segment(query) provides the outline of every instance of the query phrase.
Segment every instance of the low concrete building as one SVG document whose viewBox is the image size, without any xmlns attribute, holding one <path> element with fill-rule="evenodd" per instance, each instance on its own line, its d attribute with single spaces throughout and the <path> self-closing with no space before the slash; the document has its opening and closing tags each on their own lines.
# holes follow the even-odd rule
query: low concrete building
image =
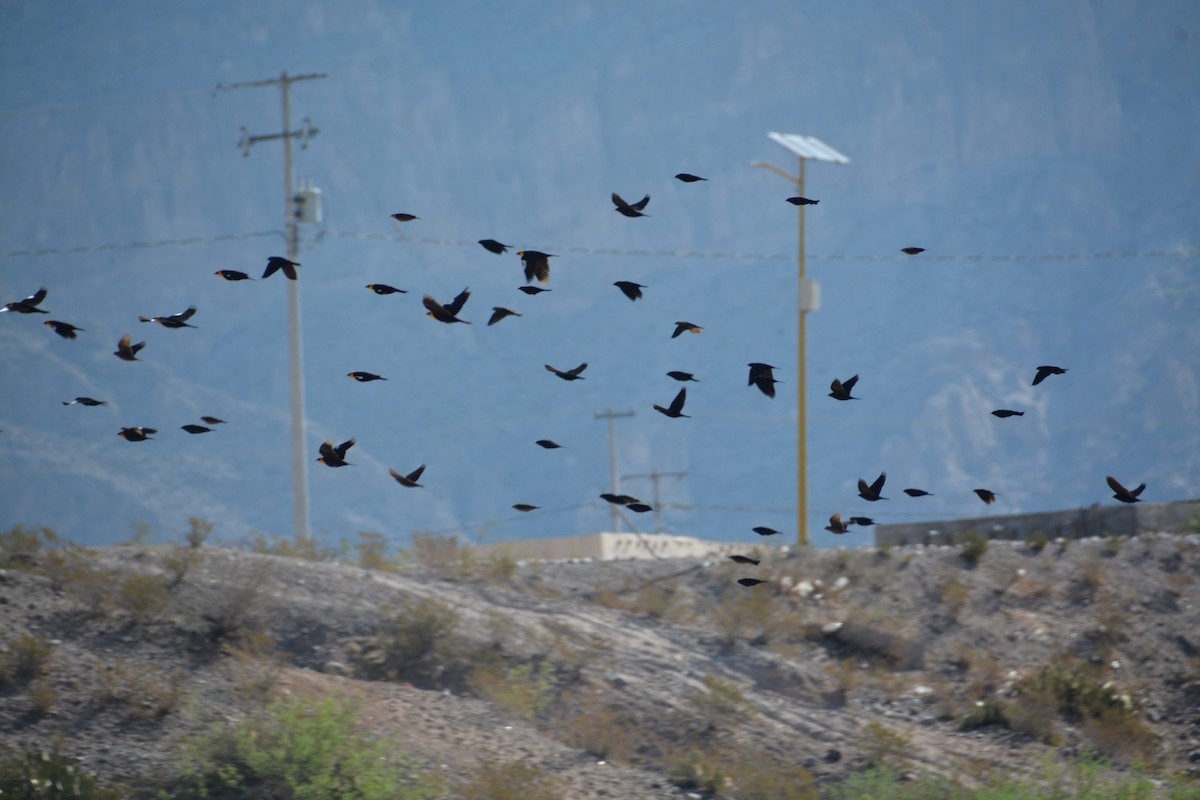
<svg viewBox="0 0 1200 800">
<path fill-rule="evenodd" d="M 908 544 L 953 544 L 959 535 L 973 531 L 992 539 L 1023 540 L 1041 533 L 1050 539 L 1099 537 L 1109 535 L 1133 536 L 1142 531 L 1178 531 L 1189 529 L 1200 516 L 1200 500 L 1158 504 L 1140 503 L 1115 506 L 1101 506 L 1097 504 L 1087 508 L 1053 512 L 886 525 L 878 525 L 875 529 L 875 544 L 894 546 Z"/>
<path fill-rule="evenodd" d="M 553 560 L 583 558 L 605 561 L 612 560 L 722 556 L 751 549 L 753 544 L 712 541 L 687 536 L 617 532 L 600 532 L 586 535 L 532 540 L 524 540 L 486 545 L 475 548 L 480 554 L 493 555 L 504 553 L 519 560 Z"/>
</svg>

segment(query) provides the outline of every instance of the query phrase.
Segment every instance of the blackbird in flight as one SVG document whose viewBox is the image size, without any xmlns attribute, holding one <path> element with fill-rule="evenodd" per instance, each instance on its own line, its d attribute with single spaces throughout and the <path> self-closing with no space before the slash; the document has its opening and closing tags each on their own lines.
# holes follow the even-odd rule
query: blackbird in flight
<svg viewBox="0 0 1200 800">
<path fill-rule="evenodd" d="M 1066 373 L 1068 370 L 1056 366 L 1044 365 L 1038 367 L 1032 385 L 1037 385 L 1046 379 L 1049 375 L 1060 375 Z"/>
<path fill-rule="evenodd" d="M 757 386 L 763 394 L 771 398 L 775 398 L 775 391 L 774 384 L 777 382 L 773 375 L 773 366 L 768 364 L 756 362 L 748 364 L 749 370 L 748 385 L 752 385 Z"/>
<path fill-rule="evenodd" d="M 541 508 L 535 505 L 523 503 L 512 504 L 512 508 L 520 512 L 525 513 Z"/>
<path fill-rule="evenodd" d="M 430 295 L 425 295 L 422 302 L 428 311 L 428 315 L 438 321 L 445 323 L 461 323 L 472 324 L 468 321 L 460 319 L 456 316 L 469 297 L 470 293 L 469 289 L 465 289 L 456 296 L 452 302 L 444 306 L 440 304 Z"/>
<path fill-rule="evenodd" d="M 54 332 L 60 336 L 67 339 L 77 339 L 76 332 L 85 330 L 69 323 L 53 320 L 48 320 L 43 323 L 54 330 Z"/>
<path fill-rule="evenodd" d="M 977 488 L 972 491 L 979 497 L 979 499 L 986 504 L 994 504 L 996 501 L 996 494 L 993 492 L 986 489 Z"/>
<path fill-rule="evenodd" d="M 911 246 L 909 247 L 904 247 L 900 251 L 908 255 L 916 255 L 921 253 L 925 251 L 925 248 Z"/>
<path fill-rule="evenodd" d="M 397 482 L 406 487 L 413 488 L 422 486 L 418 482 L 425 469 L 425 465 L 423 463 L 421 466 L 406 475 L 402 474 L 396 470 L 389 468 L 389 473 Z"/>
<path fill-rule="evenodd" d="M 831 382 L 831 392 L 828 394 L 835 399 L 841 401 L 860 399 L 850 396 L 854 386 L 857 382 L 859 376 L 856 374 L 849 379 L 843 382 L 836 378 Z"/>
<path fill-rule="evenodd" d="M 620 289 L 622 293 L 632 301 L 636 301 L 643 296 L 641 291 L 645 286 L 629 281 L 616 281 L 613 285 Z"/>
<path fill-rule="evenodd" d="M 641 502 L 636 497 L 625 495 L 620 495 L 609 493 L 601 493 L 598 497 L 616 505 L 627 506 Z"/>
<path fill-rule="evenodd" d="M 552 440 L 544 439 L 538 439 L 535 443 L 544 449 L 557 449 L 562 446 Z"/>
<path fill-rule="evenodd" d="M 255 280 L 246 273 L 234 270 L 217 270 L 214 274 L 228 281 L 234 281 Z"/>
<path fill-rule="evenodd" d="M 552 290 L 536 286 L 522 286 L 517 288 L 524 293 L 533 296 L 545 292 L 553 291 Z"/>
<path fill-rule="evenodd" d="M 819 200 L 815 200 L 800 196 L 787 198 L 787 202 L 797 206 L 810 205 L 815 205 L 819 203 Z"/>
<path fill-rule="evenodd" d="M 355 371 L 348 373 L 348 376 L 358 382 L 368 382 L 382 380 L 387 380 L 387 379 L 379 375 L 370 372 L 362 371 Z"/>
<path fill-rule="evenodd" d="M 859 496 L 868 501 L 872 502 L 889 498 L 881 497 L 880 493 L 885 482 L 886 478 L 886 472 L 881 472 L 880 476 L 869 486 L 861 477 L 858 481 Z"/>
<path fill-rule="evenodd" d="M 192 424 L 182 425 L 181 428 L 190 434 L 199 434 L 213 431 L 212 428 L 200 425 Z"/>
<path fill-rule="evenodd" d="M 37 307 L 47 296 L 47 288 L 41 287 L 32 295 L 21 300 L 7 303 L 1 311 L 8 311 L 25 314 L 36 313 L 49 313 Z"/>
<path fill-rule="evenodd" d="M 686 388 L 681 388 L 676 396 L 667 408 L 655 404 L 653 408 L 658 411 L 669 417 L 676 418 L 682 417 L 689 418 L 691 416 L 681 413 L 686 401 Z"/>
<path fill-rule="evenodd" d="M 695 382 L 699 382 L 692 373 L 681 371 L 668 371 L 667 376 L 681 382 L 686 382 L 690 381 Z"/>
<path fill-rule="evenodd" d="M 913 497 L 932 496 L 931 493 L 924 490 L 913 488 L 907 488 L 902 491 L 908 496 Z"/>
<path fill-rule="evenodd" d="M 501 243 L 493 239 L 484 239 L 482 240 L 478 240 L 478 243 L 491 253 L 498 254 L 504 254 L 510 246 Z"/>
<path fill-rule="evenodd" d="M 90 407 L 105 405 L 107 405 L 107 401 L 102 401 L 84 396 L 80 396 L 71 401 L 62 401 L 63 405 L 68 406 L 74 404 L 78 404 Z"/>
<path fill-rule="evenodd" d="M 652 510 L 651 506 L 645 503 L 639 502 L 634 502 L 626 505 L 626 508 L 636 513 L 645 513 Z"/>
<path fill-rule="evenodd" d="M 871 526 L 876 524 L 872 518 L 859 516 L 853 516 L 849 518 L 848 523 L 861 526 Z"/>
<path fill-rule="evenodd" d="M 400 289 L 383 283 L 374 283 L 366 285 L 366 287 L 378 295 L 388 295 L 396 293 L 407 293 L 407 290 Z"/>
<path fill-rule="evenodd" d="M 117 435 L 125 439 L 130 442 L 144 441 L 152 437 L 150 435 L 156 434 L 157 430 L 152 428 L 136 427 L 122 427 L 121 431 Z"/>
<path fill-rule="evenodd" d="M 574 368 L 566 371 L 559 370 L 549 364 L 545 364 L 545 369 L 553 373 L 564 380 L 571 381 L 583 379 L 580 374 L 587 368 L 587 361 Z"/>
<path fill-rule="evenodd" d="M 736 563 L 754 565 L 756 566 L 760 564 L 760 561 L 743 555 L 730 555 L 729 558 Z"/>
<path fill-rule="evenodd" d="M 678 321 L 675 323 L 676 327 L 671 338 L 676 338 L 686 331 L 695 334 L 699 334 L 703 329 L 702 327 L 686 321 Z"/>
<path fill-rule="evenodd" d="M 1113 497 L 1121 502 L 1129 504 L 1140 502 L 1139 496 L 1147 486 L 1144 482 L 1132 490 L 1128 490 L 1114 478 L 1107 475 L 1106 480 L 1109 486 L 1114 492 Z"/>
<path fill-rule="evenodd" d="M 400 223 L 408 222 L 421 219 L 415 215 L 408 213 L 396 213 L 389 216 Z"/>
<path fill-rule="evenodd" d="M 763 526 L 757 526 L 751 530 L 761 536 L 765 536 L 780 535 L 779 531 L 769 527 Z"/>
<path fill-rule="evenodd" d="M 277 271 L 282 271 L 289 280 L 297 280 L 297 274 L 296 268 L 302 265 L 285 258 L 276 256 L 268 257 L 268 262 L 262 277 L 265 279 Z"/>
<path fill-rule="evenodd" d="M 687 173 L 680 173 L 673 176 L 682 182 L 689 183 L 701 181 L 705 181 L 708 179 Z"/>
<path fill-rule="evenodd" d="M 137 361 L 136 354 L 145 346 L 145 342 L 140 342 L 133 345 L 130 333 L 126 333 L 118 342 L 118 348 L 114 353 L 118 358 L 128 361 Z"/>
<path fill-rule="evenodd" d="M 517 253 L 523 263 L 524 275 L 527 282 L 531 282 L 535 279 L 543 284 L 548 283 L 550 272 L 549 259 L 556 256 L 533 250 L 522 250 Z"/>
<path fill-rule="evenodd" d="M 320 446 L 319 451 L 321 455 L 317 461 L 331 467 L 341 467 L 350 464 L 345 459 L 346 454 L 349 449 L 354 446 L 357 441 L 353 438 L 342 443 L 335 447 L 331 441 L 327 440 Z"/>
<path fill-rule="evenodd" d="M 214 416 L 202 416 L 201 421 L 209 425 L 226 424 L 226 421 L 223 420 Z"/>
<path fill-rule="evenodd" d="M 487 324 L 489 326 L 493 325 L 509 316 L 522 316 L 520 313 L 504 307 L 493 307 L 493 312 Z"/>
<path fill-rule="evenodd" d="M 829 525 L 824 529 L 836 534 L 844 534 L 849 532 L 848 524 L 842 521 L 840 513 L 834 513 L 829 520 Z"/>
<path fill-rule="evenodd" d="M 998 409 L 991 412 L 991 414 L 999 418 L 1007 418 L 1015 416 L 1024 416 L 1025 412 L 1006 409 Z"/>
<path fill-rule="evenodd" d="M 626 201 L 617 194 L 612 192 L 611 198 L 617 212 L 627 217 L 633 218 L 637 217 L 646 216 L 643 212 L 651 197 L 647 194 L 641 200 L 631 204 Z"/>
<path fill-rule="evenodd" d="M 756 579 L 752 578 L 740 578 L 737 582 L 741 585 L 748 587 L 750 587 L 769 582 L 766 580 Z"/>
<path fill-rule="evenodd" d="M 189 306 L 185 311 L 166 316 L 157 316 L 149 318 L 142 316 L 138 317 L 139 321 L 144 322 L 156 322 L 166 328 L 173 329 L 178 329 L 186 327 L 195 328 L 196 326 L 191 325 L 187 322 L 196 312 L 196 306 Z"/>
</svg>

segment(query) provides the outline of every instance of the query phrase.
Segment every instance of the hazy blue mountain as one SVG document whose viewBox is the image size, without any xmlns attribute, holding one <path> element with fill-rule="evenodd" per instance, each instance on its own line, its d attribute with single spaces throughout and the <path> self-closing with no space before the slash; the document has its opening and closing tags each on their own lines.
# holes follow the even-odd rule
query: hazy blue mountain
<svg viewBox="0 0 1200 800">
<path fill-rule="evenodd" d="M 817 136 L 851 157 L 851 165 L 808 165 L 808 272 L 822 282 L 823 308 L 808 318 L 809 526 L 818 542 L 833 511 L 899 521 L 982 514 L 973 487 L 995 490 L 1000 514 L 1110 502 L 1103 476 L 1148 483 L 1145 500 L 1177 500 L 1200 494 L 1200 273 L 1195 219 L 1200 219 L 1200 12 L 1193 3 L 1015 2 L 987 8 L 943 0 L 918 4 L 679 3 L 645 5 L 574 2 L 403 4 L 387 2 L 76 6 L 73 13 L 31 2 L 0 8 L 0 301 L 18 300 L 45 284 L 50 315 L 86 329 L 75 342 L 56 338 L 39 315 L 0 315 L 0 524 L 46 524 L 81 542 L 119 541 L 139 519 L 165 537 L 195 515 L 217 522 L 220 536 L 291 532 L 289 408 L 284 279 L 226 284 L 212 274 L 223 267 L 260 274 L 268 256 L 284 253 L 281 147 L 272 142 L 239 154 L 239 126 L 267 135 L 281 126 L 277 89 L 212 90 L 289 71 L 329 75 L 293 87 L 293 123 L 310 116 L 321 133 L 296 157 L 297 173 L 324 191 L 324 225 L 305 228 L 302 269 L 312 527 L 335 538 L 374 530 L 402 544 L 414 530 L 461 531 L 491 541 L 607 529 L 608 452 L 603 408 L 637 413 L 618 422 L 620 474 L 686 471 L 661 483 L 670 531 L 748 541 L 756 524 L 795 533 L 797 380 L 794 186 L 749 162 L 797 166 L 765 133 L 774 129 Z M 519 258 L 483 251 L 481 237 L 554 253 L 549 295 L 524 296 Z M 424 316 L 423 293 L 446 301 L 468 286 L 467 325 L 443 325 Z M 694 371 L 684 420 L 653 412 L 676 394 L 669 369 Z M 745 385 L 750 360 L 779 366 L 774 401 Z M 315 464 L 320 441 L 355 438 L 347 469 Z M 198 330 L 168 330 L 136 321 L 192 305 Z M 20 252 L 192 238 L 197 244 L 26 255 Z M 608 200 L 614 190 L 630 200 L 650 193 L 647 219 L 622 218 Z M 887 470 L 886 503 L 860 502 L 854 483 Z M 148 343 L 136 365 L 110 355 L 124 331 Z M 854 403 L 826 398 L 830 380 L 860 374 Z M 403 489 L 386 474 L 426 463 L 423 489 Z M 132 424 L 159 428 L 155 442 L 127 443 L 115 433 Z M 208 413 L 230 424 L 193 437 L 178 428 Z M 566 384 L 543 369 L 585 362 L 585 380 Z M 645 299 L 632 304 L 610 284 L 619 278 L 646 284 Z M 1046 362 L 1071 370 L 1031 388 L 1035 366 Z M 703 334 L 669 338 L 676 319 L 704 325 Z M 61 405 L 81 393 L 110 401 L 103 409 Z M 363 287 L 377 280 L 409 291 L 381 298 Z M 487 328 L 494 304 L 524 314 Z M 349 370 L 377 371 L 389 381 L 358 385 Z M 631 479 L 620 488 L 649 500 L 650 483 Z M 1025 417 L 998 421 L 990 410 L 1023 408 Z M 671 177 L 682 170 L 710 178 L 687 186 Z M 401 227 L 388 218 L 400 210 L 422 217 Z M 910 485 L 936 493 L 917 501 L 900 493 Z M 542 513 L 517 515 L 514 502 L 537 503 Z M 907 244 L 929 248 L 914 259 L 898 253 Z M 1118 254 L 1105 258 L 1053 259 L 1060 254 Z"/>
</svg>

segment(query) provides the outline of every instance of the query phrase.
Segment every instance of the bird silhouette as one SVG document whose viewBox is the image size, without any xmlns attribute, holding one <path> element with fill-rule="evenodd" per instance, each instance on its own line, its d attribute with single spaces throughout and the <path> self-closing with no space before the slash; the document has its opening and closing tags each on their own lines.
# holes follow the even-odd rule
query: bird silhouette
<svg viewBox="0 0 1200 800">
<path fill-rule="evenodd" d="M 916 255 L 925 252 L 925 248 L 913 246 L 901 248 L 901 252 L 902 252 L 908 255 Z"/>
<path fill-rule="evenodd" d="M 191 325 L 187 322 L 196 312 L 196 306 L 189 306 L 185 311 L 170 315 L 150 317 L 139 316 L 138 320 L 144 323 L 149 322 L 156 322 L 166 328 L 173 329 L 178 329 L 186 327 L 195 328 L 196 326 Z"/>
<path fill-rule="evenodd" d="M 130 333 L 125 333 L 118 343 L 118 348 L 114 353 L 118 358 L 128 361 L 137 361 L 136 355 L 145 345 L 145 341 L 134 344 L 132 342 Z"/>
<path fill-rule="evenodd" d="M 234 270 L 217 270 L 214 274 L 228 281 L 235 281 L 254 280 L 245 272 Z"/>
<path fill-rule="evenodd" d="M 209 425 L 226 424 L 225 420 L 218 418 L 214 416 L 206 416 L 201 417 L 201 421 Z"/>
<path fill-rule="evenodd" d="M 491 326 L 509 316 L 522 316 L 520 313 L 504 307 L 493 307 L 493 312 L 486 325 Z"/>
<path fill-rule="evenodd" d="M 327 440 L 319 447 L 320 456 L 317 461 L 331 467 L 342 467 L 350 464 L 345 459 L 346 454 L 349 449 L 355 445 L 356 439 L 353 438 L 340 444 L 335 447 L 331 440 Z"/>
<path fill-rule="evenodd" d="M 144 441 L 151 438 L 152 435 L 157 433 L 157 429 L 141 427 L 122 427 L 117 436 L 125 439 L 130 442 L 135 442 Z"/>
<path fill-rule="evenodd" d="M 682 182 L 691 183 L 701 181 L 705 181 L 708 179 L 689 173 L 680 173 L 673 176 Z"/>
<path fill-rule="evenodd" d="M 625 506 L 640 502 L 636 497 L 622 494 L 602 493 L 598 496 L 610 503 Z"/>
<path fill-rule="evenodd" d="M 182 425 L 181 428 L 190 434 L 198 434 L 211 432 L 212 428 L 201 425 L 192 424 Z"/>
<path fill-rule="evenodd" d="M 907 488 L 902 491 L 908 496 L 913 497 L 932 496 L 932 494 L 922 489 L 911 488 Z"/>
<path fill-rule="evenodd" d="M 857 399 L 850 394 L 858 380 L 859 376 L 856 374 L 849 379 L 843 382 L 836 378 L 832 381 L 831 386 L 830 396 L 837 400 L 842 401 Z"/>
<path fill-rule="evenodd" d="M 761 536 L 766 536 L 779 535 L 781 531 L 765 526 L 757 526 L 751 530 Z"/>
<path fill-rule="evenodd" d="M 406 475 L 401 473 L 394 469 L 389 468 L 389 474 L 399 483 L 403 486 L 410 488 L 414 488 L 422 486 L 418 482 L 425 469 L 425 465 L 423 464 Z"/>
<path fill-rule="evenodd" d="M 972 491 L 979 497 L 979 499 L 983 502 L 990 505 L 995 503 L 997 497 L 995 493 L 986 489 L 977 488 Z"/>
<path fill-rule="evenodd" d="M 549 258 L 555 257 L 554 255 L 532 250 L 522 250 L 517 253 L 523 263 L 524 275 L 527 283 L 531 283 L 535 279 L 543 284 L 548 283 L 550 272 Z"/>
<path fill-rule="evenodd" d="M 1015 416 L 1024 416 L 1025 412 L 1006 409 L 998 409 L 991 412 L 991 414 L 999 418 L 1007 418 Z"/>
<path fill-rule="evenodd" d="M 880 476 L 869 486 L 862 477 L 858 481 L 859 496 L 868 501 L 872 502 L 889 498 L 881 497 L 880 493 L 885 482 L 886 478 L 886 472 L 881 472 Z"/>
<path fill-rule="evenodd" d="M 567 381 L 582 380 L 581 374 L 587 367 L 587 361 L 572 369 L 565 371 L 559 370 L 549 364 L 545 364 L 545 369 L 553 373 L 560 378 Z"/>
<path fill-rule="evenodd" d="M 743 586 L 750 587 L 769 582 L 769 581 L 760 579 L 750 578 L 741 578 L 736 582 Z"/>
<path fill-rule="evenodd" d="M 676 327 L 671 338 L 676 338 L 686 331 L 695 334 L 699 334 L 703 329 L 702 327 L 686 321 L 676 321 Z"/>
<path fill-rule="evenodd" d="M 753 362 L 748 364 L 749 370 L 748 381 L 748 385 L 755 385 L 765 395 L 771 398 L 775 398 L 775 390 L 774 385 L 778 382 L 774 377 L 773 372 L 774 366 L 759 362 Z"/>
<path fill-rule="evenodd" d="M 798 196 L 796 197 L 791 197 L 787 198 L 787 202 L 797 206 L 812 205 L 817 205 L 820 201 L 807 198 L 807 197 Z"/>
<path fill-rule="evenodd" d="M 410 213 L 395 213 L 390 215 L 391 218 L 401 223 L 409 222 L 420 219 L 419 217 Z"/>
<path fill-rule="evenodd" d="M 1047 365 L 1038 366 L 1035 376 L 1031 385 L 1037 385 L 1051 375 L 1060 375 L 1065 373 L 1069 370 L 1055 366 Z"/>
<path fill-rule="evenodd" d="M 70 401 L 62 401 L 63 406 L 67 406 L 75 404 L 91 407 L 107 405 L 107 401 L 103 401 L 84 396 L 80 396 Z"/>
<path fill-rule="evenodd" d="M 871 526 L 877 524 L 872 518 L 859 516 L 851 516 L 848 521 L 849 524 L 864 526 Z"/>
<path fill-rule="evenodd" d="M 365 286 L 377 295 L 388 295 L 396 293 L 407 293 L 407 290 L 400 289 L 384 283 L 372 283 Z"/>
<path fill-rule="evenodd" d="M 267 265 L 262 276 L 264 279 L 278 271 L 282 271 L 289 280 L 296 280 L 298 274 L 296 268 L 302 265 L 286 258 L 277 256 L 268 257 Z"/>
<path fill-rule="evenodd" d="M 844 534 L 850 532 L 847 523 L 843 522 L 840 513 L 834 513 L 829 519 L 829 525 L 825 528 L 826 530 L 836 534 Z"/>
<path fill-rule="evenodd" d="M 524 293 L 533 296 L 545 292 L 549 292 L 553 290 L 535 286 L 522 286 L 517 288 Z"/>
<path fill-rule="evenodd" d="M 683 417 L 690 418 L 690 415 L 683 414 L 682 410 L 686 400 L 686 388 L 681 388 L 676 396 L 667 408 L 655 404 L 653 408 L 658 411 L 669 417 L 676 418 Z"/>
<path fill-rule="evenodd" d="M 48 292 L 45 287 L 41 287 L 33 294 L 21 300 L 9 302 L 0 311 L 20 313 L 24 314 L 37 313 L 41 313 L 45 314 L 50 312 L 37 307 L 45 298 Z"/>
<path fill-rule="evenodd" d="M 64 338 L 69 339 L 77 339 L 76 332 L 85 330 L 72 324 L 55 320 L 46 320 L 43 324 L 51 328 L 55 333 Z"/>
<path fill-rule="evenodd" d="M 743 564 L 747 564 L 756 566 L 760 564 L 760 561 L 744 555 L 729 555 L 728 558 L 736 563 Z"/>
<path fill-rule="evenodd" d="M 622 293 L 632 301 L 640 299 L 643 295 L 641 289 L 648 288 L 644 286 L 630 281 L 616 281 L 613 285 L 620 289 Z"/>
<path fill-rule="evenodd" d="M 525 503 L 512 504 L 512 508 L 523 513 L 527 513 L 540 508 L 539 506 Z"/>
<path fill-rule="evenodd" d="M 478 241 L 478 243 L 491 253 L 498 254 L 504 254 L 511 245 L 505 245 L 494 239 L 483 239 Z"/>
<path fill-rule="evenodd" d="M 692 373 L 681 371 L 670 371 L 665 375 L 681 382 L 699 382 Z"/>
<path fill-rule="evenodd" d="M 651 197 L 647 194 L 641 200 L 631 204 L 626 201 L 615 192 L 610 195 L 616 211 L 624 216 L 632 218 L 646 216 L 643 212 Z"/>
<path fill-rule="evenodd" d="M 457 314 L 465 303 L 470 294 L 469 290 L 465 289 L 450 302 L 444 306 L 440 304 L 430 295 L 424 295 L 423 304 L 427 310 L 427 315 L 442 323 L 462 323 L 469 324 L 471 322 L 457 318 Z"/>
<path fill-rule="evenodd" d="M 626 505 L 626 508 L 636 513 L 645 513 L 651 511 L 652 507 L 648 504 L 640 502 L 634 502 Z"/>
<path fill-rule="evenodd" d="M 1114 491 L 1113 498 L 1121 502 L 1129 504 L 1140 502 L 1139 496 L 1147 486 L 1144 482 L 1131 491 L 1127 489 L 1112 476 L 1106 476 L 1107 485 Z"/>
<path fill-rule="evenodd" d="M 546 439 L 538 439 L 535 443 L 544 449 L 557 449 L 562 447 L 561 445 L 552 440 Z"/>
<path fill-rule="evenodd" d="M 387 379 L 379 375 L 370 372 L 362 371 L 354 371 L 347 373 L 347 376 L 358 382 L 367 382 L 383 380 L 387 380 Z"/>
</svg>

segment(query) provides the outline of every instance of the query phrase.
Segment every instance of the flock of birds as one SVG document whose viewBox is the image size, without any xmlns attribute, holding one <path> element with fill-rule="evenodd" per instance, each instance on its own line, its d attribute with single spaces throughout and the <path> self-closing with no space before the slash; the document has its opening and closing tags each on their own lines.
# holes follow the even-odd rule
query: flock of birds
<svg viewBox="0 0 1200 800">
<path fill-rule="evenodd" d="M 548 291 L 553 254 L 527 249 L 515 252 L 521 262 L 526 284 L 517 288 L 533 296 Z M 444 324 L 472 324 L 460 316 L 471 294 L 469 287 L 444 304 L 426 293 L 422 302 L 429 318 Z M 748 384 L 769 398 L 775 398 L 775 367 L 767 363 L 749 362 Z M 320 445 L 318 462 L 332 469 L 349 465 L 347 454 L 357 441 L 353 438 L 337 444 L 327 440 Z M 0 311 L 25 315 L 50 313 L 41 307 L 49 292 L 44 286 L 24 299 L 8 302 Z M 191 305 L 184 311 L 168 315 L 137 318 L 141 323 L 156 323 L 166 329 L 196 328 L 190 322 L 198 309 Z M 278 255 L 269 257 L 261 280 L 280 273 L 288 280 L 298 280 L 300 264 Z M 853 526 L 870 526 L 876 524 L 872 517 L 854 516 L 843 519 L 839 511 L 831 516 L 825 530 L 835 534 L 847 534 Z M 887 476 L 883 471 L 874 481 L 858 480 L 858 496 L 869 503 L 888 499 L 881 495 Z M 613 192 L 611 199 L 616 211 L 629 218 L 645 217 L 649 194 L 632 204 Z M 655 410 L 670 418 L 686 418 L 687 389 L 684 385 L 667 405 L 652 405 Z M 130 333 L 122 335 L 113 354 L 123 361 L 136 362 L 146 343 L 133 341 Z M 631 495 L 604 493 L 599 498 L 639 514 L 653 510 L 650 505 Z M 856 374 L 845 380 L 834 378 L 828 396 L 839 402 L 858 400 L 852 393 L 860 377 Z M 1138 503 L 1146 483 L 1129 490 L 1112 476 L 1106 476 L 1114 498 L 1124 503 Z M 388 474 L 404 488 L 417 488 L 427 465 L 423 464 L 405 474 L 391 467 Z M 207 433 L 226 421 L 207 414 L 199 419 L 203 424 L 187 423 L 180 428 L 193 436 Z M 65 321 L 49 319 L 43 323 L 61 338 L 72 340 L 85 330 Z M 147 441 L 159 432 L 155 428 L 123 427 L 116 435 L 130 442 Z M 584 380 L 585 362 L 566 370 L 545 363 L 545 369 L 564 381 Z M 644 285 L 624 280 L 613 283 L 631 302 L 642 298 Z M 1051 376 L 1066 374 L 1067 369 L 1052 365 L 1037 366 L 1032 382 L 1035 387 Z M 509 317 L 522 317 L 517 310 L 495 305 L 486 325 L 492 326 Z M 231 282 L 254 280 L 247 272 L 223 268 L 214 275 Z M 503 256 L 513 246 L 484 238 L 477 243 L 490 253 Z M 704 328 L 689 321 L 676 321 L 671 339 L 686 333 L 699 334 Z M 407 293 L 404 289 L 377 282 L 364 287 L 380 296 Z M 351 371 L 347 377 L 362 383 L 387 379 L 367 371 Z M 108 402 L 80 395 L 62 405 L 103 406 Z M 665 374 L 679 383 L 698 382 L 693 373 L 673 370 Z M 983 487 L 972 491 L 985 504 L 995 503 L 997 494 Z M 1001 419 L 1025 415 L 1021 410 L 997 409 L 990 413 Z M 789 197 L 787 201 L 797 206 L 815 205 L 820 201 L 802 197 Z M 410 212 L 390 215 L 399 224 L 421 219 Z M 686 172 L 674 176 L 683 183 L 695 183 L 706 179 Z M 746 555 L 730 555 L 733 562 L 757 566 L 759 561 Z M 764 525 L 752 529 L 762 537 L 777 535 L 781 532 Z M 905 487 L 904 494 L 916 498 L 933 494 L 923 489 Z M 737 580 L 740 585 L 751 587 L 767 581 L 748 577 Z M 511 507 L 520 512 L 531 512 L 540 507 L 518 502 Z M 535 443 L 545 449 L 556 449 L 561 445 L 547 438 Z M 918 256 L 925 248 L 911 246 L 900 249 L 908 256 Z"/>
</svg>

